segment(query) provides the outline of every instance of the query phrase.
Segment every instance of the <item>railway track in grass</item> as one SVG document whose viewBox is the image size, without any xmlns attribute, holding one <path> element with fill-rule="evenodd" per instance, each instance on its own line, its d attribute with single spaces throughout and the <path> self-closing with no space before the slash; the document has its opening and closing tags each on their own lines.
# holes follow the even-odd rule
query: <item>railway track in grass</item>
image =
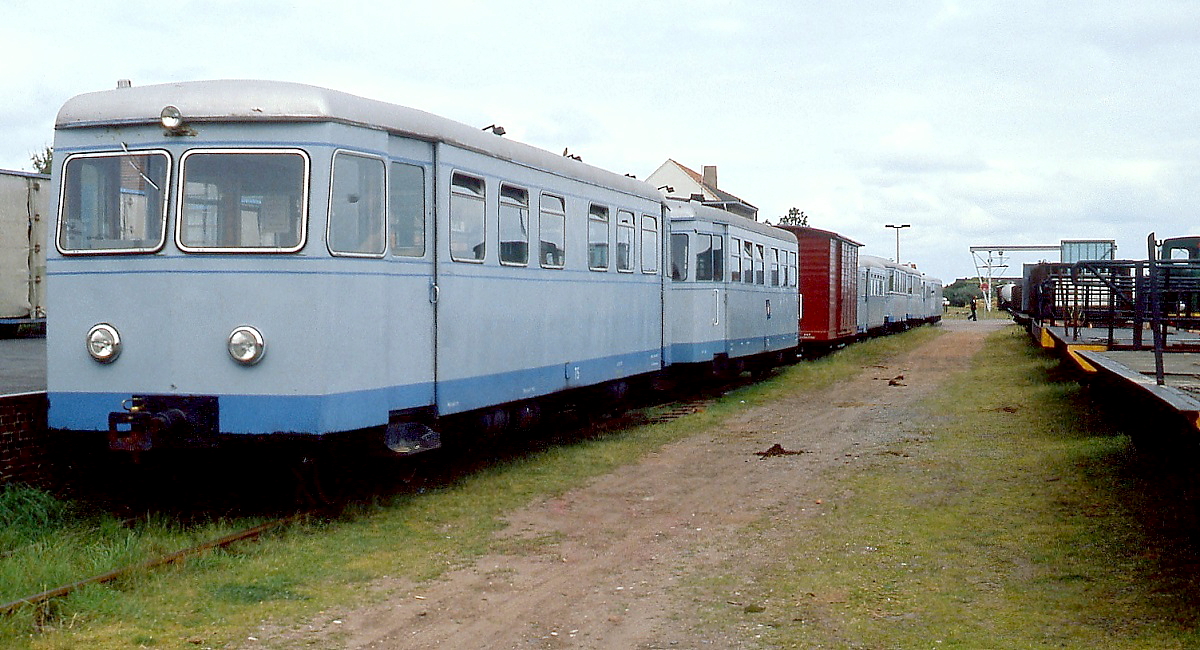
<svg viewBox="0 0 1200 650">
<path fill-rule="evenodd" d="M 37 593 L 0 605 L 0 615 L 9 615 L 24 607 L 40 605 L 54 599 L 64 597 L 86 586 L 108 583 L 126 576 L 150 570 L 173 563 L 242 541 L 256 538 L 269 531 L 301 521 L 312 515 L 312 511 L 306 511 L 253 526 L 188 548 L 163 555 L 140 563 L 134 564 Z"/>
</svg>

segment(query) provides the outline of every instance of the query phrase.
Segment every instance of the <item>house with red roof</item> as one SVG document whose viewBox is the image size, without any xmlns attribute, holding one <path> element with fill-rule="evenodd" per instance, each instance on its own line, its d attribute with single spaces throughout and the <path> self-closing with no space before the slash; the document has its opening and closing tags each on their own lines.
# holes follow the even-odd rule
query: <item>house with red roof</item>
<svg viewBox="0 0 1200 650">
<path fill-rule="evenodd" d="M 703 173 L 699 173 L 670 158 L 645 179 L 651 184 L 666 191 L 668 197 L 681 200 L 694 200 L 708 206 L 715 207 L 752 220 L 757 221 L 758 208 L 744 200 L 718 187 L 716 166 L 703 166 Z"/>
</svg>

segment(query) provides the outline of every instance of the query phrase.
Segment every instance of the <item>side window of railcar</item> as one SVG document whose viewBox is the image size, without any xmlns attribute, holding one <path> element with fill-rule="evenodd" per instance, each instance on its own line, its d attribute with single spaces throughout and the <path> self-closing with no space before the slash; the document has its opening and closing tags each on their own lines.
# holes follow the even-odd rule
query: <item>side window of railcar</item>
<svg viewBox="0 0 1200 650">
<path fill-rule="evenodd" d="M 643 273 L 658 273 L 658 219 L 650 215 L 642 215 L 641 226 L 641 264 Z"/>
<path fill-rule="evenodd" d="M 772 287 L 780 287 L 780 251 L 776 248 L 772 248 L 770 254 L 771 258 L 770 277 L 770 283 Z"/>
<path fill-rule="evenodd" d="M 695 234 L 696 245 L 695 262 L 695 275 L 697 281 L 710 281 L 713 279 L 712 266 L 712 234 Z"/>
<path fill-rule="evenodd" d="M 731 237 L 731 246 L 730 263 L 731 267 L 730 282 L 741 282 L 742 276 L 741 239 Z"/>
<path fill-rule="evenodd" d="M 724 281 L 724 275 L 723 267 L 724 263 L 723 237 L 720 235 L 700 234 L 697 237 L 697 251 L 695 255 L 696 269 L 696 281 Z"/>
<path fill-rule="evenodd" d="M 385 164 L 380 159 L 339 152 L 334 157 L 331 193 L 329 205 L 328 248 L 334 255 L 382 255 L 385 248 L 385 205 L 384 186 Z"/>
<path fill-rule="evenodd" d="M 389 187 L 389 233 L 393 255 L 413 257 L 423 257 L 425 253 L 425 212 L 424 169 L 419 166 L 394 162 L 391 165 L 391 175 Z"/>
<path fill-rule="evenodd" d="M 765 274 L 764 245 L 759 244 L 755 246 L 754 253 L 755 283 L 761 285 L 765 284 Z"/>
<path fill-rule="evenodd" d="M 501 185 L 499 212 L 500 258 L 501 264 L 525 266 L 528 262 L 529 238 L 529 194 L 527 190 L 509 185 Z"/>
<path fill-rule="evenodd" d="M 713 235 L 713 253 L 712 257 L 713 273 L 713 280 L 719 282 L 724 282 L 724 237 L 721 235 Z"/>
<path fill-rule="evenodd" d="M 631 212 L 620 210 L 617 216 L 616 251 L 616 264 L 618 272 L 632 272 L 634 268 L 634 235 L 635 231 L 634 216 Z"/>
<path fill-rule="evenodd" d="M 589 269 L 597 271 L 606 271 L 609 266 L 609 207 L 591 204 L 589 209 L 588 224 L 588 251 Z"/>
<path fill-rule="evenodd" d="M 670 236 L 670 267 L 671 279 L 674 281 L 684 281 L 688 279 L 689 239 L 687 233 L 677 233 Z"/>
<path fill-rule="evenodd" d="M 302 248 L 307 218 L 308 158 L 303 152 L 282 150 L 189 151 L 182 160 L 180 214 L 178 221 L 177 241 L 182 249 L 189 252 L 209 251 L 230 252 L 250 251 L 267 252 L 294 252 Z"/>
<path fill-rule="evenodd" d="M 93 156 L 75 156 L 68 159 L 63 172 L 63 201 L 57 235 L 57 245 L 61 251 L 80 253 L 113 251 L 152 252 L 162 246 L 165 232 L 167 184 L 169 177 L 169 160 L 167 154 L 156 152 Z"/>
<path fill-rule="evenodd" d="M 791 281 L 789 286 L 797 287 L 799 278 L 798 271 L 798 253 L 794 252 L 789 252 L 789 265 Z M 853 275 L 856 264 L 848 267 L 848 273 Z"/>
<path fill-rule="evenodd" d="M 540 240 L 539 257 L 541 266 L 547 268 L 563 268 L 565 259 L 565 205 L 564 198 L 552 195 L 543 194 L 540 201 L 539 224 L 539 236 Z"/>
<path fill-rule="evenodd" d="M 743 283 L 753 283 L 753 243 L 743 239 L 742 251 L 741 254 L 743 266 L 743 273 L 742 275 Z"/>
<path fill-rule="evenodd" d="M 450 253 L 453 260 L 465 262 L 482 262 L 486 251 L 485 228 L 485 185 L 482 179 L 455 172 L 452 177 L 450 203 L 449 226 Z"/>
</svg>

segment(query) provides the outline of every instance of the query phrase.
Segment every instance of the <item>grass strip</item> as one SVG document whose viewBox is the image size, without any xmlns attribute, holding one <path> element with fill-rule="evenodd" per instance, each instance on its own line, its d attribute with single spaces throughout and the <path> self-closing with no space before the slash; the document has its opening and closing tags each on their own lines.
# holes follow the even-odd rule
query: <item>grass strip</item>
<svg viewBox="0 0 1200 650">
<path fill-rule="evenodd" d="M 732 624 L 760 635 L 765 646 L 787 648 L 1200 648 L 1200 585 L 1194 577 L 1198 566 L 1196 454 L 1174 443 L 1153 451 L 1134 446 L 1130 435 L 1116 429 L 1079 384 L 1057 376 L 1058 361 L 1035 350 L 1015 327 L 992 334 L 970 369 L 946 382 L 944 390 L 921 405 L 935 425 L 900 449 L 894 444 L 852 473 L 836 474 L 834 490 L 847 495 L 819 521 L 788 538 L 778 563 L 764 569 L 753 584 L 739 586 L 761 605 L 738 613 Z"/>
</svg>

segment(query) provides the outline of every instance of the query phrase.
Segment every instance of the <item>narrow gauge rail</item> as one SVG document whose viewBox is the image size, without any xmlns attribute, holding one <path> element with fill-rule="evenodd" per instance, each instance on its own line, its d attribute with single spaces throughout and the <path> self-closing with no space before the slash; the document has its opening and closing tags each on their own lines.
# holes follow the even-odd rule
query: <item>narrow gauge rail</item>
<svg viewBox="0 0 1200 650">
<path fill-rule="evenodd" d="M 311 511 L 297 514 L 267 522 L 229 534 L 217 539 L 137 564 L 124 567 L 102 574 L 57 587 L 4 604 L 0 606 L 0 615 L 8 615 L 27 605 L 36 605 L 65 596 L 85 586 L 107 583 L 136 572 L 148 570 L 169 564 L 191 556 L 198 555 L 214 549 L 226 547 L 240 541 L 255 538 L 270 530 L 299 521 L 311 515 Z"/>
</svg>

